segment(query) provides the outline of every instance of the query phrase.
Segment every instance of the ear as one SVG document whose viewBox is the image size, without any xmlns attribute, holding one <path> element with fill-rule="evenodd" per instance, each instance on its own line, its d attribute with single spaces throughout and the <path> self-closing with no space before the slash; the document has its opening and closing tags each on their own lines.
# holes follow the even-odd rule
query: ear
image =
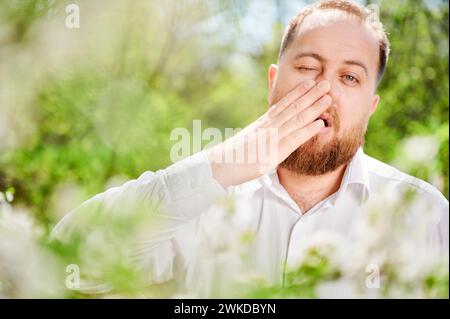
<svg viewBox="0 0 450 319">
<path fill-rule="evenodd" d="M 268 84 L 269 92 L 271 91 L 274 85 L 276 78 L 276 76 L 278 71 L 278 67 L 276 64 L 272 64 L 269 66 L 268 75 Z"/>
<path fill-rule="evenodd" d="M 377 107 L 380 100 L 380 99 L 379 95 L 374 95 L 370 109 L 370 113 L 369 116 L 373 116 L 372 115 L 375 111 Z"/>
</svg>

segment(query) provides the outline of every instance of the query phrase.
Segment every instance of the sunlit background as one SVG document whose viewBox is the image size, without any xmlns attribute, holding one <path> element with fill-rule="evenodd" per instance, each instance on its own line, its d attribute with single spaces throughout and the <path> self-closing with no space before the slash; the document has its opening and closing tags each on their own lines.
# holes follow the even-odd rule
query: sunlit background
<svg viewBox="0 0 450 319">
<path fill-rule="evenodd" d="M 275 63 L 284 26 L 293 15 L 309 1 L 271 0 L 156 1 L 150 0 L 116 1 L 95 1 L 9 0 L 0 3 L 0 202 L 11 202 L 14 210 L 24 214 L 45 233 L 66 213 L 96 193 L 140 175 L 144 171 L 161 169 L 170 164 L 171 130 L 179 126 L 191 130 L 193 119 L 201 119 L 203 127 L 231 128 L 245 127 L 267 109 L 267 70 L 270 63 Z M 379 88 L 380 104 L 370 123 L 365 146 L 366 153 L 433 184 L 449 198 L 448 174 L 449 108 L 448 52 L 449 10 L 447 1 L 404 0 L 400 1 L 366 1 L 379 5 L 381 19 L 388 33 L 392 50 L 386 73 Z M 78 4 L 80 11 L 80 28 L 67 28 L 65 7 L 70 4 Z"/>
</svg>

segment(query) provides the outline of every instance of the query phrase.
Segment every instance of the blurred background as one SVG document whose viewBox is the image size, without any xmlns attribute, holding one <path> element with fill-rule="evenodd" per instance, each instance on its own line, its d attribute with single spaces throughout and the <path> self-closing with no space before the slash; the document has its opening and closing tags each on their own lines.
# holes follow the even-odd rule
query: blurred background
<svg viewBox="0 0 450 319">
<path fill-rule="evenodd" d="M 93 195 L 141 174 L 145 171 L 161 169 L 170 164 L 171 130 L 178 126 L 192 130 L 192 119 L 202 119 L 202 127 L 233 128 L 247 126 L 267 109 L 267 69 L 270 63 L 275 63 L 284 27 L 290 18 L 303 6 L 311 1 L 261 0 L 171 0 L 95 1 L 9 0 L 0 2 L 0 191 L 3 197 L 13 199 L 15 208 L 27 211 L 48 230 L 66 213 Z M 379 5 L 381 18 L 389 35 L 392 51 L 385 76 L 379 88 L 381 102 L 370 123 L 365 146 L 366 153 L 432 183 L 448 197 L 448 112 L 449 108 L 448 53 L 449 10 L 447 1 L 404 0 L 400 1 L 362 1 Z M 65 24 L 70 13 L 65 10 L 70 3 L 78 5 L 80 17 L 79 28 L 68 28 Z"/>
</svg>

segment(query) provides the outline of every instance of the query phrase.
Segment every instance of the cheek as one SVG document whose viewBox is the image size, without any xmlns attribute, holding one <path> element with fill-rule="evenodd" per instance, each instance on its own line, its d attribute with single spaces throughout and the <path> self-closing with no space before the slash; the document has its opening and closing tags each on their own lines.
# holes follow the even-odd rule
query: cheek
<svg viewBox="0 0 450 319">
<path fill-rule="evenodd" d="M 282 92 L 280 92 L 279 84 L 275 83 L 269 95 L 269 102 L 270 106 L 271 106 L 275 104 L 283 97 Z"/>
<path fill-rule="evenodd" d="M 358 104 L 354 102 L 346 102 L 342 101 L 337 108 L 337 113 L 339 117 L 341 130 L 345 130 L 363 124 L 361 123 L 366 123 L 369 117 L 370 107 L 364 104 Z"/>
<path fill-rule="evenodd" d="M 275 87 L 279 93 L 284 95 L 283 96 L 292 90 L 296 87 L 301 83 L 305 81 L 315 77 L 303 75 L 297 70 L 293 68 L 280 68 L 278 73 L 276 82 L 275 83 Z"/>
<path fill-rule="evenodd" d="M 287 78 L 283 78 L 282 76 L 278 76 L 269 95 L 269 99 L 270 105 L 272 105 L 276 103 L 280 100 L 287 94 L 296 87 L 297 84 L 291 81 Z"/>
</svg>

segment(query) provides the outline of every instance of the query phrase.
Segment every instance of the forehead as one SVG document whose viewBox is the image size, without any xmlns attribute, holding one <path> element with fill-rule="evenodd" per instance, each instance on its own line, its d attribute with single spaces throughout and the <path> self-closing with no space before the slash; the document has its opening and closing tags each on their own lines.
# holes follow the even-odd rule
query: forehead
<svg viewBox="0 0 450 319">
<path fill-rule="evenodd" d="M 340 13 L 335 10 L 318 10 L 305 17 L 297 32 L 296 36 L 287 49 L 286 54 L 292 57 L 301 52 L 313 52 L 318 54 L 331 61 L 348 60 L 362 60 L 368 67 L 370 72 L 376 72 L 378 63 L 379 51 L 378 41 L 367 25 L 355 16 Z"/>
</svg>

